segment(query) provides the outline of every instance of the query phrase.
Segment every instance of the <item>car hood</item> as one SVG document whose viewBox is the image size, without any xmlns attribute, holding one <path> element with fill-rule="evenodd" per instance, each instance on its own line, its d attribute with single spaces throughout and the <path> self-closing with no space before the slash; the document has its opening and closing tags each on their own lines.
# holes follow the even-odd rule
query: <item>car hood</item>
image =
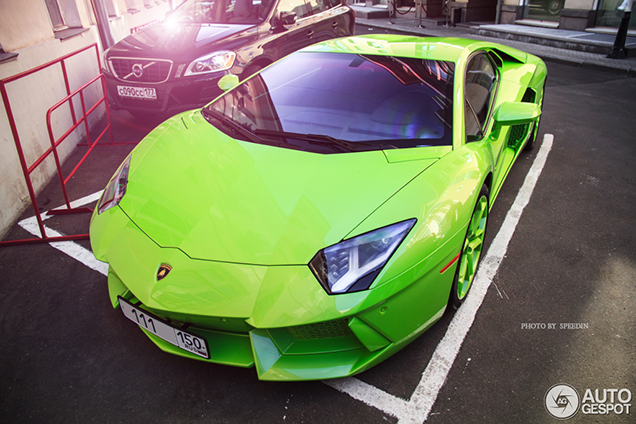
<svg viewBox="0 0 636 424">
<path fill-rule="evenodd" d="M 230 37 L 235 36 L 253 25 L 228 24 L 182 24 L 160 23 L 145 28 L 127 37 L 112 47 L 109 51 L 109 56 L 144 56 L 149 55 L 169 59 L 176 59 L 183 56 L 198 55 L 201 50 L 209 50 L 208 46 Z"/>
<path fill-rule="evenodd" d="M 127 191 L 120 204 L 121 208 L 138 227 L 160 246 L 178 248 L 192 258 L 257 265 L 306 265 L 320 249 L 340 241 L 385 201 L 436 160 L 431 158 L 390 163 L 382 151 L 335 154 L 317 154 L 234 140 L 206 122 L 199 111 L 174 117 L 160 136 L 148 136 L 133 155 Z"/>
</svg>

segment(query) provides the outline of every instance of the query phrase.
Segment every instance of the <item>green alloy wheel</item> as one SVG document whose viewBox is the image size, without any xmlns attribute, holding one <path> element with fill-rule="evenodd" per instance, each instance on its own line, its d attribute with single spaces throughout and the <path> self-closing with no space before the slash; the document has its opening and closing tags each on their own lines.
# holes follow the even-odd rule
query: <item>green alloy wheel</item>
<svg viewBox="0 0 636 424">
<path fill-rule="evenodd" d="M 459 307 L 465 298 L 472 285 L 480 260 L 485 238 L 489 205 L 488 195 L 489 193 L 488 187 L 484 185 L 481 189 L 477 202 L 468 227 L 466 236 L 461 253 L 455 279 L 451 293 L 454 307 Z"/>
</svg>

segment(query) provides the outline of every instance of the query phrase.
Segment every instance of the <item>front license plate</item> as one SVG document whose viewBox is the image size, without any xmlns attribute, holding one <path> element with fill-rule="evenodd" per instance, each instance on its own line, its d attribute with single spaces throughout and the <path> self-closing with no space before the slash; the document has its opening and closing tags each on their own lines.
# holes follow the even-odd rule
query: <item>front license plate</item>
<svg viewBox="0 0 636 424">
<path fill-rule="evenodd" d="M 122 97 L 139 99 L 152 100 L 157 100 L 156 92 L 155 88 L 150 88 L 123 86 L 117 86 L 117 91 L 119 96 Z"/>
<path fill-rule="evenodd" d="M 133 305 L 121 297 L 118 297 L 120 306 L 123 313 L 126 317 L 144 329 L 166 341 L 182 349 L 202 357 L 206 359 L 210 358 L 206 340 L 200 337 L 172 326 L 152 314 Z"/>
</svg>

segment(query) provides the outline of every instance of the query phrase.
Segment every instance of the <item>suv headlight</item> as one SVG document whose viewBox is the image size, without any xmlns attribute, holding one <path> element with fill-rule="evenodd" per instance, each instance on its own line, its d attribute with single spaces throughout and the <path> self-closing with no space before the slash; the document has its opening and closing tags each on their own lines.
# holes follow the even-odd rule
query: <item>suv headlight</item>
<svg viewBox="0 0 636 424">
<path fill-rule="evenodd" d="M 371 284 L 413 226 L 416 220 L 410 219 L 357 236 L 321 250 L 314 257 L 309 264 L 311 270 L 329 294 L 334 294 L 366 290 Z"/>
<path fill-rule="evenodd" d="M 214 72 L 230 69 L 233 65 L 237 53 L 230 51 L 218 51 L 201 57 L 190 63 L 185 70 L 184 76 L 197 75 Z"/>
<path fill-rule="evenodd" d="M 102 61 L 101 66 L 103 71 L 105 71 L 109 73 L 112 73 L 110 69 L 108 61 L 107 56 L 108 49 L 102 53 Z"/>
<path fill-rule="evenodd" d="M 128 181 L 128 177 L 131 159 L 129 155 L 126 160 L 122 163 L 117 171 L 107 185 L 100 199 L 98 206 L 98 212 L 99 214 L 119 204 L 125 193 Z"/>
</svg>

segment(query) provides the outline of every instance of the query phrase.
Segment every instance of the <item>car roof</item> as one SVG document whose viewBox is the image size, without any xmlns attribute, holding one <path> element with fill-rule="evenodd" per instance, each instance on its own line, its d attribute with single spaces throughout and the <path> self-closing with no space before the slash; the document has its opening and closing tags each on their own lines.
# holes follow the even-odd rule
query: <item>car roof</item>
<svg viewBox="0 0 636 424">
<path fill-rule="evenodd" d="M 442 37 L 426 37 L 408 36 L 393 34 L 368 34 L 346 37 L 322 42 L 305 48 L 300 51 L 309 52 L 332 52 L 377 55 L 416 58 L 458 62 L 461 57 L 465 57 L 467 53 L 475 50 L 492 48 L 504 50 L 509 54 L 515 52 L 510 52 L 508 48 L 491 43 L 462 38 Z M 526 61 L 519 57 L 520 61 Z"/>
</svg>

